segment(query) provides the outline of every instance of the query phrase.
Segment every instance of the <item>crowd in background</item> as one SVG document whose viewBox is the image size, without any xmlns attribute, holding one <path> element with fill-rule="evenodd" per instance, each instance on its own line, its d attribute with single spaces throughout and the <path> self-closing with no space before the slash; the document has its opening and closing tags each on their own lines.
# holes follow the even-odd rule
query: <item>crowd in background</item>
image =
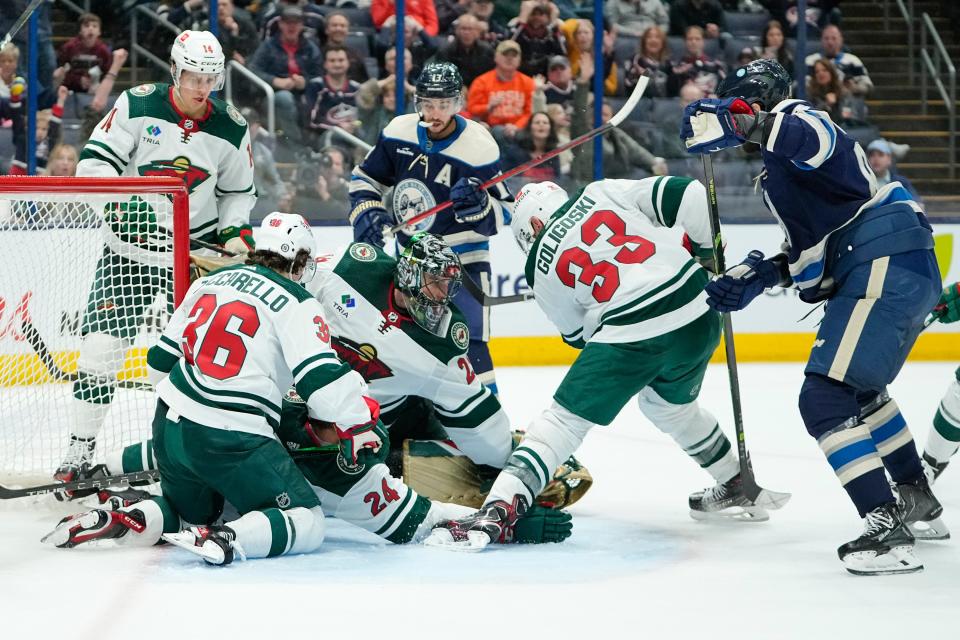
<svg viewBox="0 0 960 640">
<path fill-rule="evenodd" d="M 406 0 L 403 105 L 412 112 L 414 85 L 418 72 L 428 60 L 450 61 L 460 69 L 466 87 L 463 115 L 488 125 L 501 146 L 504 168 L 539 156 L 593 127 L 593 76 L 602 74 L 604 122 L 617 110 L 643 75 L 650 79 L 643 103 L 625 123 L 602 140 L 604 175 L 611 178 L 664 174 L 687 157 L 675 132 L 683 104 L 714 95 L 719 82 L 741 63 L 760 57 L 778 60 L 793 74 L 795 56 L 804 55 L 808 73 L 804 81 L 807 98 L 845 128 L 869 123 L 865 99 L 873 87 L 867 68 L 843 43 L 838 0 L 807 0 L 806 27 L 811 46 L 801 53 L 793 49 L 798 20 L 795 0 L 605 0 L 603 33 L 594 34 L 593 0 Z M 277 120 L 273 135 L 264 127 L 264 93 L 237 75 L 233 99 L 251 125 L 260 198 L 256 214 L 292 206 L 323 219 L 345 218 L 348 172 L 363 150 L 333 133 L 338 128 L 372 145 L 396 111 L 396 24 L 392 0 L 312 2 L 301 0 L 218 0 L 217 27 L 227 60 L 242 64 L 274 89 Z M 68 109 L 73 142 L 81 144 L 118 94 L 114 86 L 128 58 L 130 11 L 108 1 L 93 2 L 93 12 L 79 17 L 76 34 L 54 51 L 52 36 L 40 39 L 36 167 L 49 175 L 70 175 L 76 168 L 77 146 L 64 143 L 64 112 Z M 26 172 L 25 98 L 26 94 L 24 32 L 0 53 L 0 125 L 11 130 L 14 153 L 0 159 L 0 167 L 13 174 Z M 593 144 L 564 153 L 523 176 L 522 180 L 553 180 L 563 184 L 588 182 L 593 176 Z M 165 0 L 143 4 L 180 29 L 209 29 L 208 0 Z M 166 60 L 172 34 L 141 20 L 141 42 Z M 12 0 L 0 10 L 0 33 L 18 16 L 26 0 Z M 870 155 L 893 157 L 898 146 L 885 141 L 871 146 Z M 41 7 L 41 32 L 51 35 L 50 2 Z M 594 59 L 594 38 L 602 40 L 602 57 Z M 151 69 L 154 81 L 170 80 L 160 69 Z"/>
</svg>

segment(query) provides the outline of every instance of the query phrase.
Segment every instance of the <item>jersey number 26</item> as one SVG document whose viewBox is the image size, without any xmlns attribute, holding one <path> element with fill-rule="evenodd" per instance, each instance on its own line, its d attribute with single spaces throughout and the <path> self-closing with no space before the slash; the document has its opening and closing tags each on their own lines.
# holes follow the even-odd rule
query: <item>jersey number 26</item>
<svg viewBox="0 0 960 640">
<path fill-rule="evenodd" d="M 232 378 L 240 372 L 248 352 L 241 334 L 250 338 L 254 337 L 260 326 L 257 308 L 245 302 L 235 300 L 218 307 L 216 294 L 204 294 L 196 302 L 190 313 L 192 320 L 183 331 L 183 351 L 186 362 L 197 367 L 204 375 L 221 380 Z M 198 349 L 197 344 L 197 331 L 209 322 L 208 326 Z M 232 331 L 227 328 L 232 324 Z"/>
</svg>

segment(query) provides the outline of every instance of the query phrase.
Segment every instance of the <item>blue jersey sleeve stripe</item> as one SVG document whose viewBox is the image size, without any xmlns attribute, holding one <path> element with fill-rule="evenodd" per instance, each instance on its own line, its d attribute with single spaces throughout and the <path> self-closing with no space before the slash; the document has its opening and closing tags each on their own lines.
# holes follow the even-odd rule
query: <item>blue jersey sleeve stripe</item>
<svg viewBox="0 0 960 640">
<path fill-rule="evenodd" d="M 460 254 L 473 251 L 488 250 L 489 248 L 489 241 L 484 241 L 482 242 L 468 243 L 456 245 L 452 245 L 451 247 L 455 253 Z"/>
<path fill-rule="evenodd" d="M 817 168 L 832 156 L 836 145 L 836 132 L 831 121 L 821 113 L 813 110 L 804 110 L 796 115 L 802 122 L 810 127 L 816 133 L 819 143 L 819 149 L 813 156 L 804 161 L 794 161 L 795 165 L 802 169 L 808 170 Z"/>
</svg>

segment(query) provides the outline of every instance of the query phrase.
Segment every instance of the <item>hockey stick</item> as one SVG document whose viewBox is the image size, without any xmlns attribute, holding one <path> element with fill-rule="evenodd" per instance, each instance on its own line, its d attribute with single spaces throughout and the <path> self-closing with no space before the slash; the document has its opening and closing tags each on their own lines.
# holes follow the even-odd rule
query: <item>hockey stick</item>
<svg viewBox="0 0 960 640">
<path fill-rule="evenodd" d="M 722 316 L 726 363 L 728 372 L 740 470 L 741 484 L 744 495 L 756 505 L 766 509 L 779 509 L 789 501 L 791 494 L 763 489 L 756 482 L 745 440 L 741 401 L 731 314 L 725 311 Z M 714 172 L 710 154 L 701 154 L 705 176 L 711 233 L 713 237 L 714 260 L 717 273 L 722 274 L 726 271 Z"/>
<path fill-rule="evenodd" d="M 29 319 L 24 319 L 21 323 L 21 329 L 28 342 L 49 374 L 53 377 L 56 382 L 75 382 L 79 377 L 79 373 L 66 373 L 58 366 L 38 330 Z M 153 391 L 153 386 L 149 383 L 137 381 L 117 380 L 116 387 L 125 389 Z"/>
<path fill-rule="evenodd" d="M 558 147 L 494 177 L 480 185 L 480 189 L 486 189 L 544 163 L 564 152 L 605 133 L 618 126 L 634 109 L 642 96 L 649 81 L 648 77 L 642 75 L 633 91 L 626 102 L 617 113 L 613 115 L 607 123 L 589 131 L 574 139 Z M 405 227 L 416 223 L 452 206 L 452 200 L 447 200 L 432 207 L 390 228 L 386 233 L 392 236 Z"/>
<path fill-rule="evenodd" d="M 58 482 L 23 488 L 11 488 L 0 486 L 0 500 L 19 498 L 64 491 L 73 491 L 91 489 L 99 489 L 119 485 L 128 485 L 135 482 L 154 481 L 159 478 L 159 473 L 156 469 L 108 476 L 84 479 L 64 483 Z"/>
<path fill-rule="evenodd" d="M 32 14 L 44 0 L 33 0 L 13 25 L 9 31 L 0 43 L 0 49 L 2 49 L 8 45 L 19 31 L 29 19 Z"/>
</svg>

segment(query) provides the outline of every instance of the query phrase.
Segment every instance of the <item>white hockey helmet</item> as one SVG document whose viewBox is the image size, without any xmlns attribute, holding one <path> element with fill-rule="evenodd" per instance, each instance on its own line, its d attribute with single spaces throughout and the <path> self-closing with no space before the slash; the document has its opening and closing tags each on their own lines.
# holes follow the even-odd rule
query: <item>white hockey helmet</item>
<svg viewBox="0 0 960 640">
<path fill-rule="evenodd" d="M 535 216 L 545 223 L 555 211 L 568 201 L 568 195 L 566 191 L 554 182 L 545 181 L 537 183 L 530 183 L 522 187 L 516 199 L 511 225 L 515 240 L 523 253 L 527 255 L 536 239 L 537 235 L 531 224 L 531 218 Z"/>
<path fill-rule="evenodd" d="M 176 37 L 171 49 L 172 71 L 174 86 L 179 87 L 183 70 L 199 74 L 216 76 L 216 80 L 212 90 L 217 92 L 223 88 L 225 75 L 225 59 L 221 44 L 211 32 L 186 30 Z"/>
<path fill-rule="evenodd" d="M 308 223 L 301 215 L 281 212 L 272 212 L 263 219 L 256 238 L 256 249 L 272 252 L 290 260 L 294 259 L 301 250 L 306 250 L 310 256 L 300 280 L 301 283 L 309 282 L 312 278 L 316 268 L 316 246 L 314 236 Z"/>
</svg>

